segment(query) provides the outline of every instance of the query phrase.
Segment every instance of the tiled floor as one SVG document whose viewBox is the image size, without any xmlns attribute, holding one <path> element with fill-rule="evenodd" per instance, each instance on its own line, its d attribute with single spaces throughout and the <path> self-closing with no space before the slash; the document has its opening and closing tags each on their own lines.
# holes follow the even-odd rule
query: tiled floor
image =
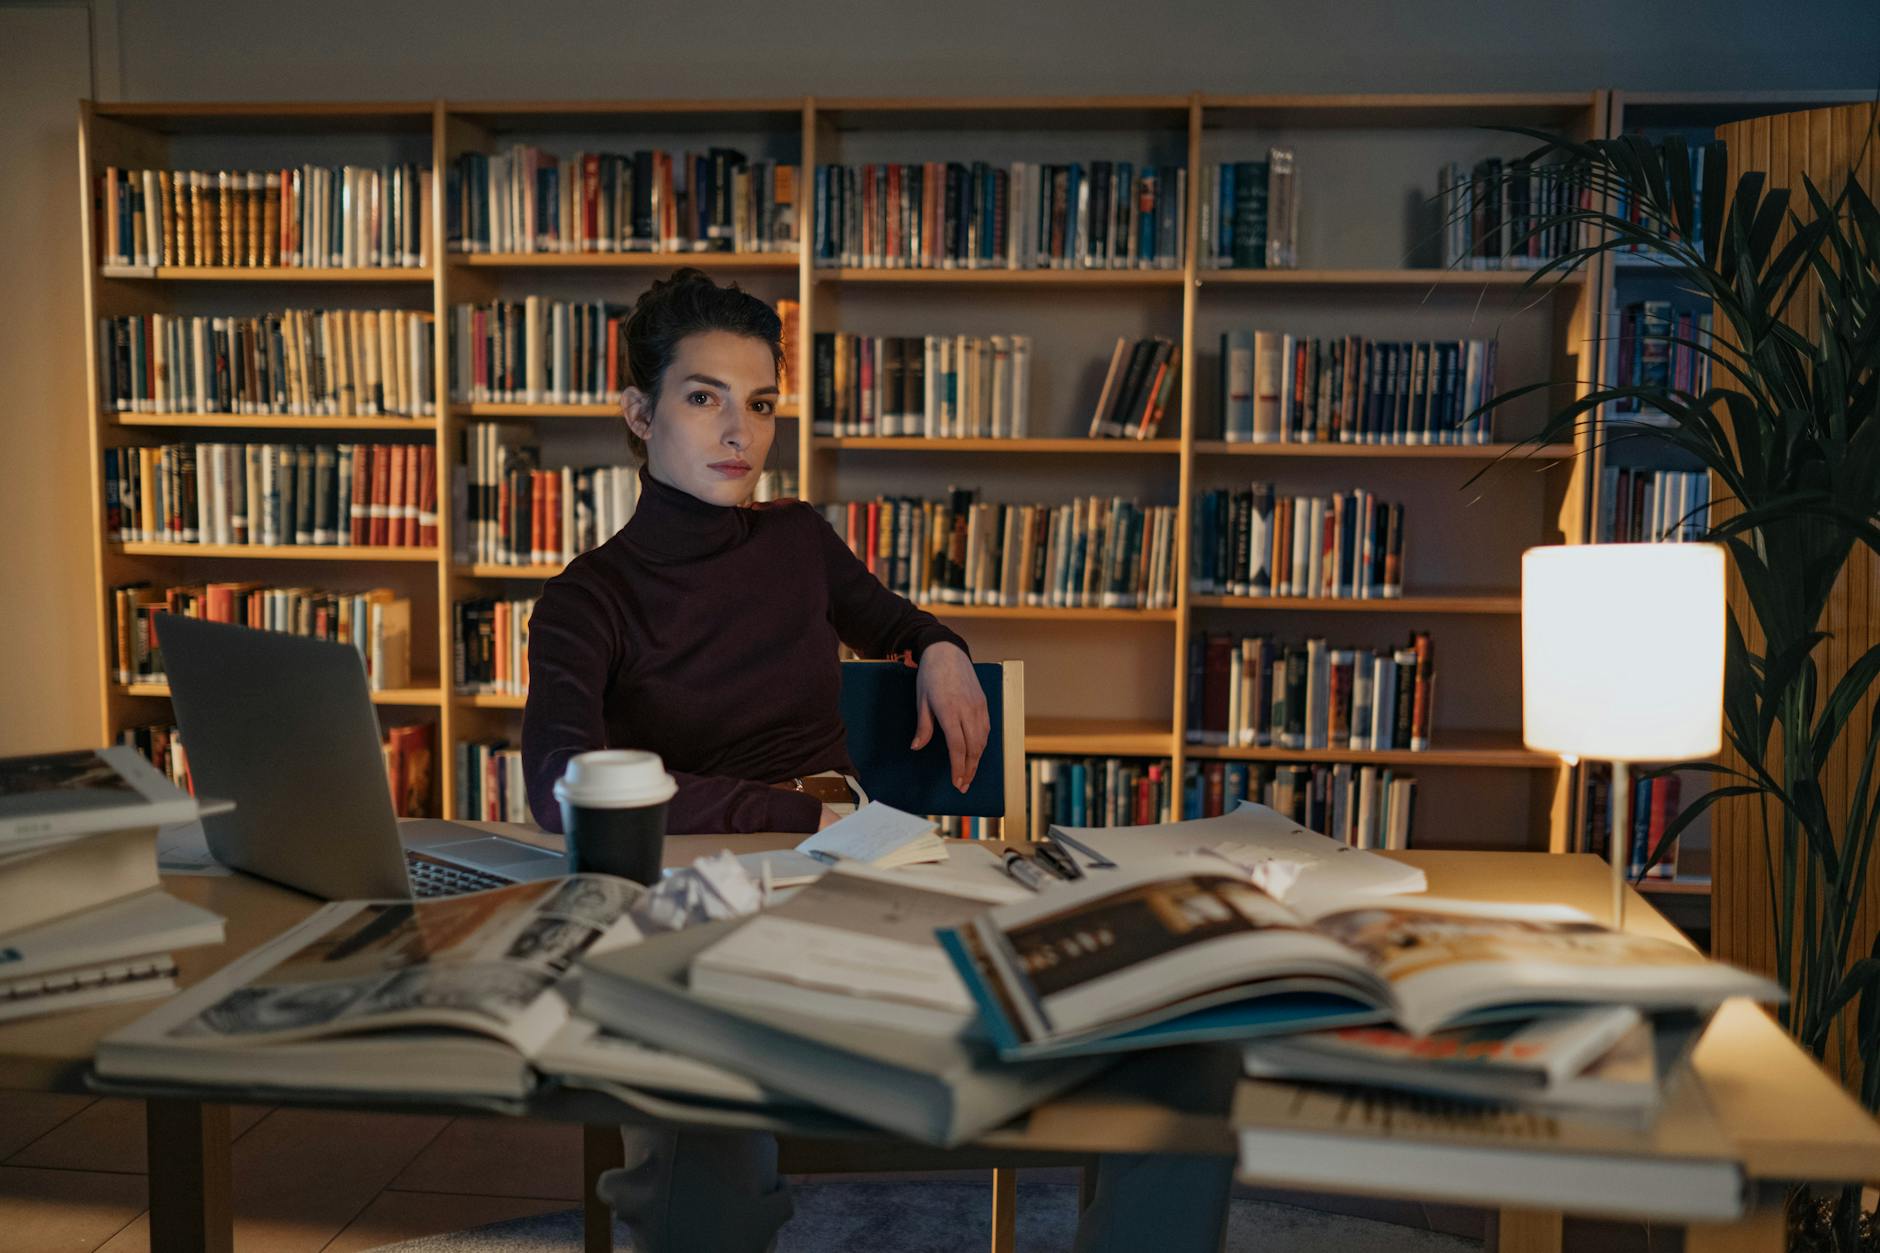
<svg viewBox="0 0 1880 1253">
<path fill-rule="evenodd" d="M 235 1246 L 239 1253 L 355 1253 L 387 1243 L 572 1207 L 580 1196 L 580 1136 L 575 1128 L 511 1120 L 350 1114 L 237 1106 L 232 1120 Z M 0 1092 L 0 1246 L 12 1253 L 141 1253 L 149 1247 L 145 1209 L 145 1156 L 142 1103 L 69 1096 Z M 1247 1190 L 1260 1198 L 1492 1241 L 1493 1219 L 1481 1210 L 1432 1203 L 1321 1197 L 1270 1190 Z M 1567 1234 L 1568 1253 L 1677 1253 L 1678 1234 L 1632 1226 L 1570 1223 Z"/>
</svg>

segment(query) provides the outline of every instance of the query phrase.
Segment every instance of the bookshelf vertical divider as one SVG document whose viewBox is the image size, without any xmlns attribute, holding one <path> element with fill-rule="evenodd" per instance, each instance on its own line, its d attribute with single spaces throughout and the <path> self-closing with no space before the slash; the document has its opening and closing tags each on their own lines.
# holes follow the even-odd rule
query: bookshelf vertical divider
<svg viewBox="0 0 1880 1253">
<path fill-rule="evenodd" d="M 1187 115 L 1187 177 L 1189 192 L 1185 203 L 1182 312 L 1182 367 L 1179 378 L 1180 406 L 1175 588 L 1177 609 L 1174 637 L 1170 770 L 1178 808 L 1186 760 L 1187 672 L 1191 618 L 1190 548 L 1195 446 L 1198 417 L 1195 382 L 1198 371 L 1196 316 L 1198 302 L 1199 210 L 1201 179 L 1202 102 L 1199 93 L 1189 96 Z"/>
</svg>

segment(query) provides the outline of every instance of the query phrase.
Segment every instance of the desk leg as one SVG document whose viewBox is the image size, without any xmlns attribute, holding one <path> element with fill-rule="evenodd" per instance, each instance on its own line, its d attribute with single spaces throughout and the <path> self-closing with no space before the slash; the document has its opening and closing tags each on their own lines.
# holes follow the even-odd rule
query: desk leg
<svg viewBox="0 0 1880 1253">
<path fill-rule="evenodd" d="M 1786 1247 L 1786 1189 L 1779 1187 L 1763 1187 L 1758 1190 L 1747 1213 L 1736 1222 L 1715 1224 L 1692 1224 L 1686 1228 L 1685 1245 L 1686 1253 L 1781 1253 Z"/>
<path fill-rule="evenodd" d="M 1561 1253 L 1563 1233 L 1563 1216 L 1560 1212 L 1505 1208 L 1499 1213 L 1497 1253 Z"/>
<path fill-rule="evenodd" d="M 616 1125 L 583 1125 L 583 1216 L 585 1253 L 610 1253 L 613 1249 L 613 1215 L 610 1205 L 598 1198 L 597 1185 L 600 1175 L 606 1171 L 622 1167 L 625 1162 L 625 1151 L 620 1128 Z"/>
<path fill-rule="evenodd" d="M 146 1100 L 151 1253 L 232 1253 L 229 1114 L 227 1106 L 180 1099 Z"/>
</svg>

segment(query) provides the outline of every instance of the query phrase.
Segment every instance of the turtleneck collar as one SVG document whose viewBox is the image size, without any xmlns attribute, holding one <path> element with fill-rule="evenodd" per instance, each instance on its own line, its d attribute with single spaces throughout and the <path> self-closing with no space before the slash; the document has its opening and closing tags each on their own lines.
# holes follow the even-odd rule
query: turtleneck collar
<svg viewBox="0 0 1880 1253">
<path fill-rule="evenodd" d="M 750 511 L 740 507 L 715 505 L 658 480 L 643 466 L 639 472 L 640 497 L 622 534 L 630 545 L 650 559 L 663 562 L 685 562 L 712 556 L 740 544 L 749 534 L 751 523 Z"/>
</svg>

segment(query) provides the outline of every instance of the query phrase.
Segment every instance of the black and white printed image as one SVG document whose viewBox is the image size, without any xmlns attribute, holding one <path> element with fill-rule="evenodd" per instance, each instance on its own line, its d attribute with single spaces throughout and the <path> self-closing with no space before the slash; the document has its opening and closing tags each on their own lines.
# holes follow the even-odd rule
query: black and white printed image
<svg viewBox="0 0 1880 1253">
<path fill-rule="evenodd" d="M 565 973 L 575 960 L 601 933 L 600 929 L 572 919 L 548 917 L 537 917 L 512 942 L 504 956 L 544 965 L 557 974 Z"/>
</svg>

